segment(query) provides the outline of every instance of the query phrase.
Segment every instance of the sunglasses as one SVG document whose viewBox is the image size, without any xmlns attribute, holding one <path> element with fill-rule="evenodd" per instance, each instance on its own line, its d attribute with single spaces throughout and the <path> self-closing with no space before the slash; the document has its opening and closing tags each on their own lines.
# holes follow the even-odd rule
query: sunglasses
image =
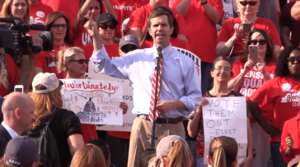
<svg viewBox="0 0 300 167">
<path fill-rule="evenodd" d="M 264 39 L 259 39 L 261 40 L 251 40 L 247 43 L 250 45 L 250 44 L 253 45 L 257 45 L 258 42 L 260 45 L 264 45 L 268 42 Z"/>
<path fill-rule="evenodd" d="M 109 28 L 108 27 L 111 29 L 116 29 L 116 25 L 114 24 L 106 25 L 108 24 L 101 24 L 97 27 L 101 27 L 100 28 L 105 30 Z"/>
<path fill-rule="evenodd" d="M 243 6 L 247 6 L 249 3 L 249 6 L 255 6 L 257 3 L 257 1 L 240 1 L 240 4 Z"/>
<path fill-rule="evenodd" d="M 89 62 L 89 60 L 85 59 L 81 59 L 77 60 L 71 60 L 68 62 L 78 62 L 80 64 L 86 63 L 87 65 Z"/>
<path fill-rule="evenodd" d="M 65 24 L 53 24 L 52 27 L 54 27 L 56 29 L 60 29 L 60 26 L 62 29 L 66 29 L 67 25 Z"/>
<path fill-rule="evenodd" d="M 286 59 L 292 63 L 295 63 L 296 60 L 299 64 L 300 60 L 300 57 L 290 57 Z"/>
<path fill-rule="evenodd" d="M 126 45 L 121 48 L 122 52 L 127 53 L 134 50 L 139 49 L 137 48 L 139 47 Z"/>
</svg>

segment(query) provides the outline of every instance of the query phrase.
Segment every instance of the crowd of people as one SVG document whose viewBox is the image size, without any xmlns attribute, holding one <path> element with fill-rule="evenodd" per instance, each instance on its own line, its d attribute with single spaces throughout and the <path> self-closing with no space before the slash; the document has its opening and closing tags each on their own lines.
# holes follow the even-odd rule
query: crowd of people
<svg viewBox="0 0 300 167">
<path fill-rule="evenodd" d="M 232 1 L 210 0 L 24 0 L 0 0 L 0 17 L 13 19 L 24 24 L 37 24 L 44 25 L 44 31 L 49 31 L 53 36 L 53 49 L 47 51 L 40 36 L 41 31 L 31 30 L 19 36 L 31 36 L 30 44 L 20 45 L 17 53 L 7 49 L 6 41 L 0 31 L 0 157 L 0 166 L 15 167 L 33 167 L 37 166 L 52 167 L 137 167 L 141 166 L 166 167 L 234 167 L 238 166 L 249 167 L 267 167 L 271 159 L 273 167 L 300 166 L 299 122 L 300 100 L 300 7 L 299 0 L 289 0 L 285 3 L 277 0 L 238 0 Z M 124 114 L 131 112 L 136 115 L 130 132 L 98 131 L 95 124 L 82 124 L 74 112 L 63 108 L 63 101 L 61 91 L 63 84 L 59 79 L 94 79 L 87 76 L 89 61 L 102 73 L 117 78 L 130 80 L 133 91 L 133 110 L 128 111 L 128 104 L 124 102 L 119 103 Z M 247 104 L 246 124 L 247 154 L 243 162 L 237 162 L 238 144 L 233 138 L 223 136 L 212 138 L 207 157 L 205 157 L 205 141 L 203 121 L 203 107 L 209 104 L 207 98 L 245 97 Z M 194 61 L 186 55 L 177 51 L 176 47 L 184 49 L 196 55 L 201 61 L 200 69 L 197 69 Z M 233 16 L 228 17 L 228 11 L 224 11 L 225 3 L 231 3 Z M 14 85 L 23 85 L 23 92 L 14 92 Z M 34 47 L 45 49 L 38 52 Z M 217 31 L 217 25 L 221 25 L 221 29 Z M 154 130 L 152 125 L 154 120 L 156 125 Z M 251 48 L 256 48 L 256 52 L 252 52 Z"/>
</svg>

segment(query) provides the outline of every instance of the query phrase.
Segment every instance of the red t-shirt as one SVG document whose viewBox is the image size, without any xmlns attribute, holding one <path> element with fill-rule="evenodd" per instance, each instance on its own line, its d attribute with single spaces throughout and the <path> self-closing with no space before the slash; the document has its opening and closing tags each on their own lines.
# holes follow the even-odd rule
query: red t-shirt
<svg viewBox="0 0 300 167">
<path fill-rule="evenodd" d="M 189 51 L 190 51 L 190 48 L 188 42 L 185 41 L 177 38 L 172 38 L 171 36 L 170 41 L 172 45 L 173 46 L 185 49 Z M 144 42 L 143 46 L 141 46 L 142 49 L 147 48 L 152 48 L 153 46 L 153 40 L 148 40 Z"/>
<path fill-rule="evenodd" d="M 151 5 L 149 4 L 146 5 L 141 7 L 137 9 L 133 12 L 132 13 L 130 17 L 130 21 L 128 23 L 126 29 L 126 33 L 129 29 L 137 27 L 142 29 L 142 34 L 146 28 L 147 24 L 147 20 L 153 9 Z M 182 34 L 188 36 L 186 29 L 185 22 L 183 16 L 178 12 L 172 9 L 170 9 L 173 13 L 178 23 L 179 27 L 179 34 Z"/>
<path fill-rule="evenodd" d="M 276 77 L 273 79 L 267 81 L 259 88 L 254 92 L 250 99 L 258 105 L 264 107 L 270 104 L 273 104 L 273 118 L 272 125 L 282 131 L 284 122 L 296 116 L 299 110 L 300 83 L 300 81 L 296 81 L 287 76 L 288 77 Z M 282 140 L 279 138 L 274 138 L 276 139 L 271 138 L 271 142 L 279 142 Z"/>
<path fill-rule="evenodd" d="M 240 93 L 244 96 L 245 96 L 247 101 L 255 91 L 265 82 L 263 74 L 255 67 L 253 67 L 245 76 L 242 84 L 238 91 Z M 243 60 L 239 59 L 233 63 L 233 67 L 232 69 L 233 75 L 232 79 L 233 79 L 238 76 L 238 75 L 244 71 L 244 67 L 245 63 Z M 273 118 L 273 113 L 272 108 L 273 110 L 273 105 L 271 104 L 263 108 L 261 108 L 263 116 L 268 119 L 272 120 Z M 274 78 L 275 76 L 276 63 L 272 62 L 268 62 L 265 67 L 271 78 Z M 256 122 L 251 113 L 251 116 L 250 121 L 252 122 Z"/>
<path fill-rule="evenodd" d="M 116 13 L 116 18 L 119 24 L 118 25 L 116 29 L 116 37 L 121 38 L 121 32 L 122 24 L 125 19 L 130 17 L 133 11 L 137 10 L 136 9 L 149 3 L 149 0 L 109 0 L 110 3 L 114 9 L 115 15 Z"/>
<path fill-rule="evenodd" d="M 283 157 L 286 162 L 289 162 L 297 156 L 295 155 L 299 155 L 300 153 L 300 143 L 299 130 L 300 126 L 299 125 L 300 113 L 298 113 L 297 116 L 296 116 L 289 120 L 284 123 L 284 125 L 281 138 L 281 142 L 280 151 Z M 288 157 L 284 156 L 283 152 L 289 147 L 286 144 L 285 140 L 287 137 L 291 137 L 293 139 L 294 143 L 294 151 L 292 155 L 293 156 Z"/>
<path fill-rule="evenodd" d="M 187 13 L 185 17 L 184 17 L 186 25 L 186 31 L 188 36 L 189 44 L 191 50 L 190 51 L 197 55 L 201 60 L 203 62 L 213 63 L 213 62 L 217 57 L 215 49 L 217 38 L 217 32 L 216 25 L 212 22 L 210 20 L 207 16 L 204 9 L 203 5 L 201 5 L 201 1 L 197 0 L 191 0 L 189 8 Z M 222 19 L 224 15 L 223 6 L 222 0 L 208 0 L 208 3 L 214 8 L 219 11 Z M 181 1 L 182 0 L 175 0 L 175 1 L 172 7 L 174 10 Z"/>
<path fill-rule="evenodd" d="M 271 37 L 272 41 L 273 41 L 274 45 L 282 46 L 279 33 L 278 32 L 273 22 L 267 19 L 258 17 L 255 23 L 252 23 L 252 28 L 255 29 L 262 29 L 266 31 Z M 237 18 L 229 19 L 224 22 L 220 31 L 217 38 L 217 43 L 220 42 L 225 42 L 230 39 L 233 35 L 235 31 L 234 27 L 237 27 L 241 22 L 240 17 Z M 234 45 L 233 53 L 231 57 L 236 57 L 240 55 L 238 54 L 234 54 L 235 51 L 243 51 L 244 45 L 243 41 L 242 40 L 242 34 L 236 41 Z"/>
<path fill-rule="evenodd" d="M 43 51 L 37 55 L 36 61 L 35 64 L 36 67 L 41 67 L 43 68 L 43 72 L 55 73 L 58 79 L 63 79 L 67 76 L 66 75 L 64 72 L 60 73 L 57 72 L 57 68 L 58 56 L 57 54 L 59 50 L 63 49 L 65 47 L 69 47 L 68 43 L 63 45 L 54 45 L 54 49 L 51 51 Z"/>
<path fill-rule="evenodd" d="M 73 32 L 77 35 L 74 35 L 73 38 L 74 46 L 81 47 L 90 43 L 92 43 L 92 39 L 85 28 L 84 29 L 84 24 L 82 24 L 80 28 L 77 32 Z"/>
<path fill-rule="evenodd" d="M 39 2 L 35 5 L 31 5 L 30 8 L 30 24 L 40 24 L 44 25 L 45 23 L 45 21 L 48 15 L 53 12 L 53 10 L 50 6 L 46 5 L 40 1 L 37 1 Z"/>
<path fill-rule="evenodd" d="M 73 29 L 73 27 L 76 16 L 79 9 L 80 4 L 81 0 L 42 0 L 43 3 L 49 6 L 54 10 L 52 11 L 60 11 L 64 12 L 65 15 L 69 18 L 71 26 L 72 31 Z"/>
<path fill-rule="evenodd" d="M 13 86 L 17 85 L 19 79 L 20 71 L 19 67 L 15 64 L 12 58 L 9 54 L 6 53 L 5 55 L 7 63 L 9 75 L 9 79 L 11 83 Z M 0 96 L 3 97 L 12 92 L 9 92 L 3 85 L 1 81 L 0 84 Z"/>
</svg>

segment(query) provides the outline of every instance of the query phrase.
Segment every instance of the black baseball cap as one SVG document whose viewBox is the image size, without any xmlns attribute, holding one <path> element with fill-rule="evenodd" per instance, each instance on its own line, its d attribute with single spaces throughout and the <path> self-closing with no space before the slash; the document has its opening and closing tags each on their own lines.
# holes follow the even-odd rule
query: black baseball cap
<svg viewBox="0 0 300 167">
<path fill-rule="evenodd" d="M 140 48 L 139 43 L 137 37 L 136 37 L 132 35 L 127 35 L 123 36 L 120 40 L 119 44 L 119 48 L 122 48 L 124 45 L 131 44 L 137 47 L 138 48 Z"/>
<path fill-rule="evenodd" d="M 118 25 L 118 23 L 116 19 L 113 15 L 106 13 L 105 13 L 98 15 L 98 16 L 95 21 L 96 21 L 97 24 L 101 24 L 111 20 L 113 21 L 115 25 Z"/>
<path fill-rule="evenodd" d="M 36 143 L 26 136 L 16 136 L 9 141 L 6 147 L 5 154 L 5 160 L 12 165 L 19 167 L 25 167 L 32 166 L 34 162 L 37 162 L 39 158 L 38 157 L 38 147 Z"/>
</svg>

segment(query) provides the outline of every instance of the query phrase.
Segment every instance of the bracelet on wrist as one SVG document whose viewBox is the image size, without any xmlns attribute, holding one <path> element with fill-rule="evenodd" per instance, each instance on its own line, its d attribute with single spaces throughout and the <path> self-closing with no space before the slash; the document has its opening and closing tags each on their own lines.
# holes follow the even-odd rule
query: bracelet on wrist
<svg viewBox="0 0 300 167">
<path fill-rule="evenodd" d="M 208 1 L 206 0 L 205 2 L 201 2 L 201 5 L 204 5 L 208 3 Z"/>
</svg>

